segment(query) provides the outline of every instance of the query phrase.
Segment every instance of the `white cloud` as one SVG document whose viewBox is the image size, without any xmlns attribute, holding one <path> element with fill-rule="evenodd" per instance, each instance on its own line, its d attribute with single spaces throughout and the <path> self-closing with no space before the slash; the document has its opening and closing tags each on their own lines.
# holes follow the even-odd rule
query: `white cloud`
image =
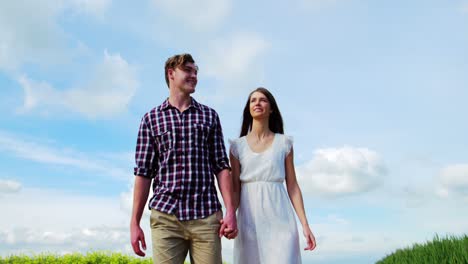
<svg viewBox="0 0 468 264">
<path fill-rule="evenodd" d="M 3 213 L 0 219 L 0 242 L 3 246 L 0 250 L 0 255 L 15 253 L 48 252 L 86 252 L 92 249 L 102 249 L 130 253 L 129 232 L 128 226 L 130 214 L 120 209 L 117 195 L 113 197 L 98 197 L 73 194 L 49 189 L 25 188 L 21 191 L 1 198 L 0 209 Z M 142 221 L 142 225 L 147 225 L 149 221 Z"/>
<path fill-rule="evenodd" d="M 42 253 L 46 252 L 57 253 L 87 252 L 91 250 L 107 250 L 129 254 L 133 254 L 130 242 L 129 224 L 131 212 L 126 205 L 119 204 L 117 196 L 111 197 L 99 197 L 73 194 L 49 189 L 42 189 L 26 188 L 21 191 L 4 198 L 0 204 L 0 211 L 5 212 L 0 219 L 0 255 Z M 149 210 L 145 208 L 145 212 L 140 225 L 144 231 L 147 247 L 147 256 L 151 256 L 151 235 L 149 225 Z M 233 242 L 223 239 L 223 258 L 231 262 Z M 121 194 L 122 200 L 129 200 L 133 189 Z"/>
<path fill-rule="evenodd" d="M 67 11 L 78 13 L 90 14 L 97 17 L 102 17 L 104 13 L 110 5 L 111 0 L 45 0 L 41 1 L 29 0 L 22 1 L 0 1 L 0 30 L 1 34 L 0 43 L 0 69 L 9 72 L 14 72 L 24 64 L 29 63 L 44 65 L 48 65 L 65 62 L 75 53 L 69 49 L 70 37 L 60 26 L 57 20 L 60 15 Z"/>
<path fill-rule="evenodd" d="M 437 199 L 429 199 L 424 206 L 411 208 L 404 208 L 394 205 L 396 200 L 400 198 L 399 194 L 388 194 L 382 197 L 380 196 L 381 192 L 374 192 L 371 197 L 347 197 L 343 199 L 327 200 L 315 197 L 309 199 L 305 197 L 305 204 L 314 208 L 306 211 L 310 226 L 317 240 L 317 248 L 312 252 L 306 252 L 302 251 L 303 263 L 373 263 L 394 251 L 411 245 L 415 243 L 423 243 L 437 234 L 443 236 L 447 234 L 461 235 L 468 232 L 467 212 L 459 208 L 464 208 L 462 202 Z M 299 232 L 302 249 L 305 243 L 299 223 Z"/>
<path fill-rule="evenodd" d="M 365 148 L 342 147 L 344 148 L 334 148 L 320 149 L 316 151 L 312 160 L 297 168 L 297 176 L 303 190 L 306 193 L 315 194 L 319 194 L 327 196 L 338 196 L 356 194 L 368 191 L 378 186 L 386 173 L 386 169 L 379 155 L 373 151 Z"/>
<path fill-rule="evenodd" d="M 126 244 L 129 243 L 129 232 L 127 228 L 121 227 L 112 227 L 105 225 L 89 228 L 78 228 L 67 231 L 47 231 L 43 229 L 21 228 L 11 229 L 0 231 L 0 242 L 6 246 L 20 249 L 20 246 L 26 248 L 33 246 L 37 247 L 37 252 L 49 252 L 54 250 L 62 251 L 85 252 L 91 249 L 96 250 L 101 249 L 122 251 L 126 248 Z"/>
<path fill-rule="evenodd" d="M 361 259 L 370 259 L 374 256 L 384 256 L 384 253 L 404 245 L 406 246 L 409 242 L 404 243 L 404 239 L 395 232 L 387 231 L 364 230 L 360 224 L 343 217 L 332 214 L 325 216 L 317 215 L 311 218 L 309 223 L 312 231 L 316 239 L 317 245 L 316 249 L 312 252 L 306 251 L 302 251 L 302 258 L 304 263 L 344 263 L 347 261 L 351 263 L 360 263 L 350 259 L 356 257 L 361 257 Z M 306 242 L 302 233 L 302 230 L 299 223 L 300 249 L 306 247 Z"/>
<path fill-rule="evenodd" d="M 220 26 L 225 18 L 228 16 L 232 5 L 231 0 L 202 0 L 198 1 L 184 0 L 152 0 L 153 7 L 158 11 L 163 14 L 166 20 L 171 20 L 171 23 L 177 23 L 176 25 L 181 22 L 187 27 L 196 31 L 204 31 L 211 30 Z"/>
<path fill-rule="evenodd" d="M 243 95 L 259 86 L 263 78 L 263 69 L 262 58 L 264 54 L 269 48 L 270 44 L 258 34 L 245 32 L 243 33 L 238 33 L 223 39 L 219 39 L 208 44 L 205 51 L 202 53 L 200 61 L 201 68 L 200 73 L 221 82 L 220 87 L 213 91 L 209 97 L 216 97 L 216 99 L 227 98 L 230 96 Z"/>
<path fill-rule="evenodd" d="M 0 1 L 0 30 L 1 34 L 0 43 L 0 70 L 5 70 L 10 71 L 14 70 L 26 62 L 44 64 L 59 61 L 65 54 L 63 44 L 67 38 L 55 22 L 55 18 L 62 8 L 61 2 L 54 0 L 36 1 L 32 0 L 30 1 Z"/>
<path fill-rule="evenodd" d="M 5 212 L 0 219 L 0 255 L 25 253 L 56 252 L 60 253 L 79 252 L 86 252 L 92 249 L 117 251 L 132 254 L 129 242 L 128 222 L 130 218 L 129 207 L 120 203 L 118 195 L 111 197 L 101 197 L 80 195 L 53 190 L 25 188 L 19 192 L 3 197 L 0 203 L 0 211 Z M 363 259 L 382 257 L 394 250 L 431 238 L 434 233 L 443 230 L 457 234 L 466 230 L 465 215 L 458 212 L 460 207 L 454 206 L 450 208 L 425 207 L 416 211 L 408 210 L 404 216 L 405 226 L 390 226 L 382 232 L 380 224 L 376 224 L 379 217 L 371 213 L 365 220 L 354 215 L 352 220 L 340 213 L 321 214 L 317 211 L 308 213 L 310 225 L 317 239 L 318 245 L 314 252 L 301 252 L 305 263 L 317 263 L 344 260 L 357 256 Z M 232 262 L 233 241 L 223 240 L 223 259 Z M 146 236 L 146 241 L 150 248 L 151 241 L 148 221 L 149 217 L 144 215 L 141 224 Z M 408 231 L 415 227 L 420 227 L 428 224 L 433 226 L 424 227 L 421 233 Z M 125 198 L 125 203 L 130 204 L 132 190 L 130 189 Z M 301 248 L 305 247 L 304 239 L 299 225 Z M 435 221 L 424 222 L 428 217 L 436 217 Z M 434 216 L 434 210 L 440 212 Z M 151 256 L 151 249 L 146 252 Z M 396 210 L 394 214 L 402 214 Z M 126 195 L 120 194 L 121 199 Z M 367 222 L 371 223 L 369 228 Z"/>
<path fill-rule="evenodd" d="M 5 193 L 14 193 L 20 191 L 21 187 L 21 183 L 17 182 L 18 181 L 0 179 L 0 194 Z"/>
<path fill-rule="evenodd" d="M 465 197 L 468 202 L 468 164 L 456 164 L 447 166 L 441 170 L 438 176 L 438 184 L 436 187 L 436 192 L 440 197 L 459 196 Z"/>
<path fill-rule="evenodd" d="M 120 194 L 120 208 L 130 216 L 133 208 L 133 200 L 134 188 L 133 181 L 131 182 L 129 190 Z M 150 215 L 150 211 L 146 209 L 149 208 L 145 204 L 145 210 L 144 210 L 142 219 L 143 218 L 148 218 L 149 220 Z M 152 192 L 150 192 L 149 200 L 151 197 Z"/>
<path fill-rule="evenodd" d="M 447 206 L 447 204 L 431 203 L 426 207 L 410 209 L 402 211 L 398 210 L 386 210 L 379 213 L 373 209 L 359 206 L 358 212 L 353 212 L 352 205 L 346 209 L 339 207 L 333 207 L 333 201 L 325 206 L 327 211 L 332 210 L 338 211 L 340 215 L 321 215 L 318 211 L 310 215 L 309 223 L 317 241 L 317 248 L 312 252 L 302 252 L 304 263 L 369 263 L 373 263 L 396 250 L 410 246 L 416 243 L 423 243 L 432 238 L 436 234 L 443 236 L 447 234 L 454 234 L 458 235 L 466 233 L 468 225 L 465 212 L 460 212 L 460 207 L 455 205 Z M 386 200 L 381 200 L 379 208 L 384 208 L 388 206 Z M 306 245 L 300 229 L 301 249 Z M 400 223 L 395 225 L 395 220 Z"/>
<path fill-rule="evenodd" d="M 254 62 L 265 50 L 268 46 L 267 42 L 259 35 L 252 33 L 240 33 L 231 36 L 228 38 L 215 41 L 207 49 L 211 55 L 207 55 L 207 61 L 202 63 L 206 64 L 206 70 L 204 67 L 203 72 L 212 77 L 222 78 L 226 79 L 229 78 L 236 79 L 241 75 L 245 74 L 251 71 L 250 67 Z"/>
<path fill-rule="evenodd" d="M 25 75 L 18 78 L 18 81 L 23 88 L 25 95 L 24 104 L 20 112 L 27 113 L 39 108 L 42 114 L 60 113 L 65 109 L 82 114 L 89 118 L 111 117 L 123 112 L 126 110 L 139 84 L 136 75 L 136 71 L 134 67 L 129 64 L 118 54 L 109 55 L 105 50 L 103 61 L 95 67 L 94 75 L 90 82 L 82 87 L 65 90 L 59 90 L 44 82 L 38 82 L 31 80 Z"/>
<path fill-rule="evenodd" d="M 26 75 L 21 75 L 18 79 L 19 84 L 21 85 L 24 91 L 24 102 L 23 107 L 18 112 L 25 113 L 34 109 L 40 105 L 43 105 L 49 107 L 59 104 L 63 107 L 63 98 L 59 91 L 55 90 L 51 85 L 45 82 L 35 82 L 29 79 Z"/>
<path fill-rule="evenodd" d="M 330 258 L 338 256 L 347 256 L 360 254 L 363 255 L 384 251 L 392 248 L 392 246 L 397 246 L 399 243 L 395 241 L 390 246 L 386 241 L 382 234 L 372 233 L 365 233 L 353 232 L 349 229 L 345 233 L 327 230 L 318 237 L 316 237 L 317 243 L 317 247 L 315 253 L 315 258 L 311 257 L 311 259 Z M 301 248 L 305 247 L 305 242 L 302 238 Z"/>
<path fill-rule="evenodd" d="M 88 154 L 78 152 L 78 151 L 67 148 L 61 148 L 51 145 L 36 142 L 23 138 L 18 137 L 5 132 L 0 131 L 0 151 L 25 159 L 41 163 L 68 166 L 68 167 L 88 171 L 95 172 L 99 175 L 107 175 L 121 179 L 128 178 L 128 171 L 117 166 L 115 162 L 98 158 L 93 158 Z"/>
<path fill-rule="evenodd" d="M 51 189 L 41 189 L 26 187 L 20 191 L 3 197 L 0 207 L 6 213 L 5 217 L 0 218 L 0 230 L 7 230 L 11 228 L 29 228 L 47 231 L 51 230 L 60 231 L 64 231 L 74 229 L 81 229 L 86 227 L 101 226 L 123 226 L 127 227 L 129 219 L 129 215 L 124 211 L 120 209 L 118 194 L 109 197 L 105 197 L 81 195 L 64 191 Z M 11 219 L 16 219 L 12 223 Z M 35 222 L 30 220 L 35 218 Z"/>
</svg>

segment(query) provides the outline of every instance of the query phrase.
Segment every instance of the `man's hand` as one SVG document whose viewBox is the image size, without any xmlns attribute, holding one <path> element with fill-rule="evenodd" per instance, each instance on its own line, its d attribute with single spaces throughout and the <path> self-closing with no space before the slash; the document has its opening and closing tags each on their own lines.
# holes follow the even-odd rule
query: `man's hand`
<svg viewBox="0 0 468 264">
<path fill-rule="evenodd" d="M 227 227 L 222 231 L 224 235 L 227 239 L 232 239 L 236 237 L 237 237 L 238 233 L 238 229 L 232 229 L 228 227 Z M 223 220 L 220 220 L 221 225 L 223 224 Z M 221 232 L 221 227 L 220 230 Z"/>
<path fill-rule="evenodd" d="M 236 217 L 234 212 L 230 212 L 228 211 L 225 216 L 220 222 L 221 226 L 219 231 L 219 235 L 220 237 L 224 236 L 229 239 L 235 238 L 236 237 L 238 233 Z"/>
<path fill-rule="evenodd" d="M 142 250 L 146 250 L 146 245 L 145 240 L 144 233 L 140 226 L 138 225 L 131 225 L 130 229 L 131 237 L 131 244 L 134 252 L 139 256 L 144 257 L 146 253 Z M 140 244 L 141 242 L 141 246 L 140 248 Z"/>
</svg>

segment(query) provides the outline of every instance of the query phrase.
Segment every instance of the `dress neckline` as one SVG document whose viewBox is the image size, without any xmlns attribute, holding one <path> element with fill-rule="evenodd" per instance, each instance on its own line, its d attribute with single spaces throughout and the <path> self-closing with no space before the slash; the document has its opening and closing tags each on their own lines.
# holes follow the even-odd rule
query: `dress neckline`
<svg viewBox="0 0 468 264">
<path fill-rule="evenodd" d="M 265 153 L 270 150 L 273 146 L 276 140 L 277 134 L 278 133 L 274 133 L 273 139 L 269 146 L 264 150 L 260 152 L 257 152 L 253 151 L 253 150 L 250 146 L 247 140 L 247 136 L 244 136 L 244 140 L 246 145 L 250 152 L 259 155 L 257 154 L 261 154 Z"/>
</svg>

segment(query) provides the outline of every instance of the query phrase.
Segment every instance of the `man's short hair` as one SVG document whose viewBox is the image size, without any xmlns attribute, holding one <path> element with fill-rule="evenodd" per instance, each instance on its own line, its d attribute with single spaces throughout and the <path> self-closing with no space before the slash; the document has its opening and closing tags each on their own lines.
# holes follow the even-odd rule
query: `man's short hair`
<svg viewBox="0 0 468 264">
<path fill-rule="evenodd" d="M 183 53 L 185 54 L 178 54 L 168 58 L 165 64 L 165 78 L 168 88 L 169 86 L 168 70 L 171 69 L 175 70 L 177 68 L 187 63 L 195 63 L 195 62 L 191 55 L 187 53 Z"/>
</svg>

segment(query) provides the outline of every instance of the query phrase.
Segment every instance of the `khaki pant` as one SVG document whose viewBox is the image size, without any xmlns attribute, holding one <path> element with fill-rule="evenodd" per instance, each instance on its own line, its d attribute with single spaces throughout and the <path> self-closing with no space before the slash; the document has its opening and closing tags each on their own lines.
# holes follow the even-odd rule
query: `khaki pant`
<svg viewBox="0 0 468 264">
<path fill-rule="evenodd" d="M 150 220 L 152 236 L 153 260 L 154 264 L 183 264 L 188 251 L 190 254 L 190 259 L 192 264 L 222 264 L 221 249 L 221 240 L 218 234 L 220 226 L 219 222 L 222 218 L 222 212 L 220 211 L 205 218 L 185 221 L 180 221 L 173 215 L 166 214 L 153 209 L 152 208 Z"/>
</svg>

